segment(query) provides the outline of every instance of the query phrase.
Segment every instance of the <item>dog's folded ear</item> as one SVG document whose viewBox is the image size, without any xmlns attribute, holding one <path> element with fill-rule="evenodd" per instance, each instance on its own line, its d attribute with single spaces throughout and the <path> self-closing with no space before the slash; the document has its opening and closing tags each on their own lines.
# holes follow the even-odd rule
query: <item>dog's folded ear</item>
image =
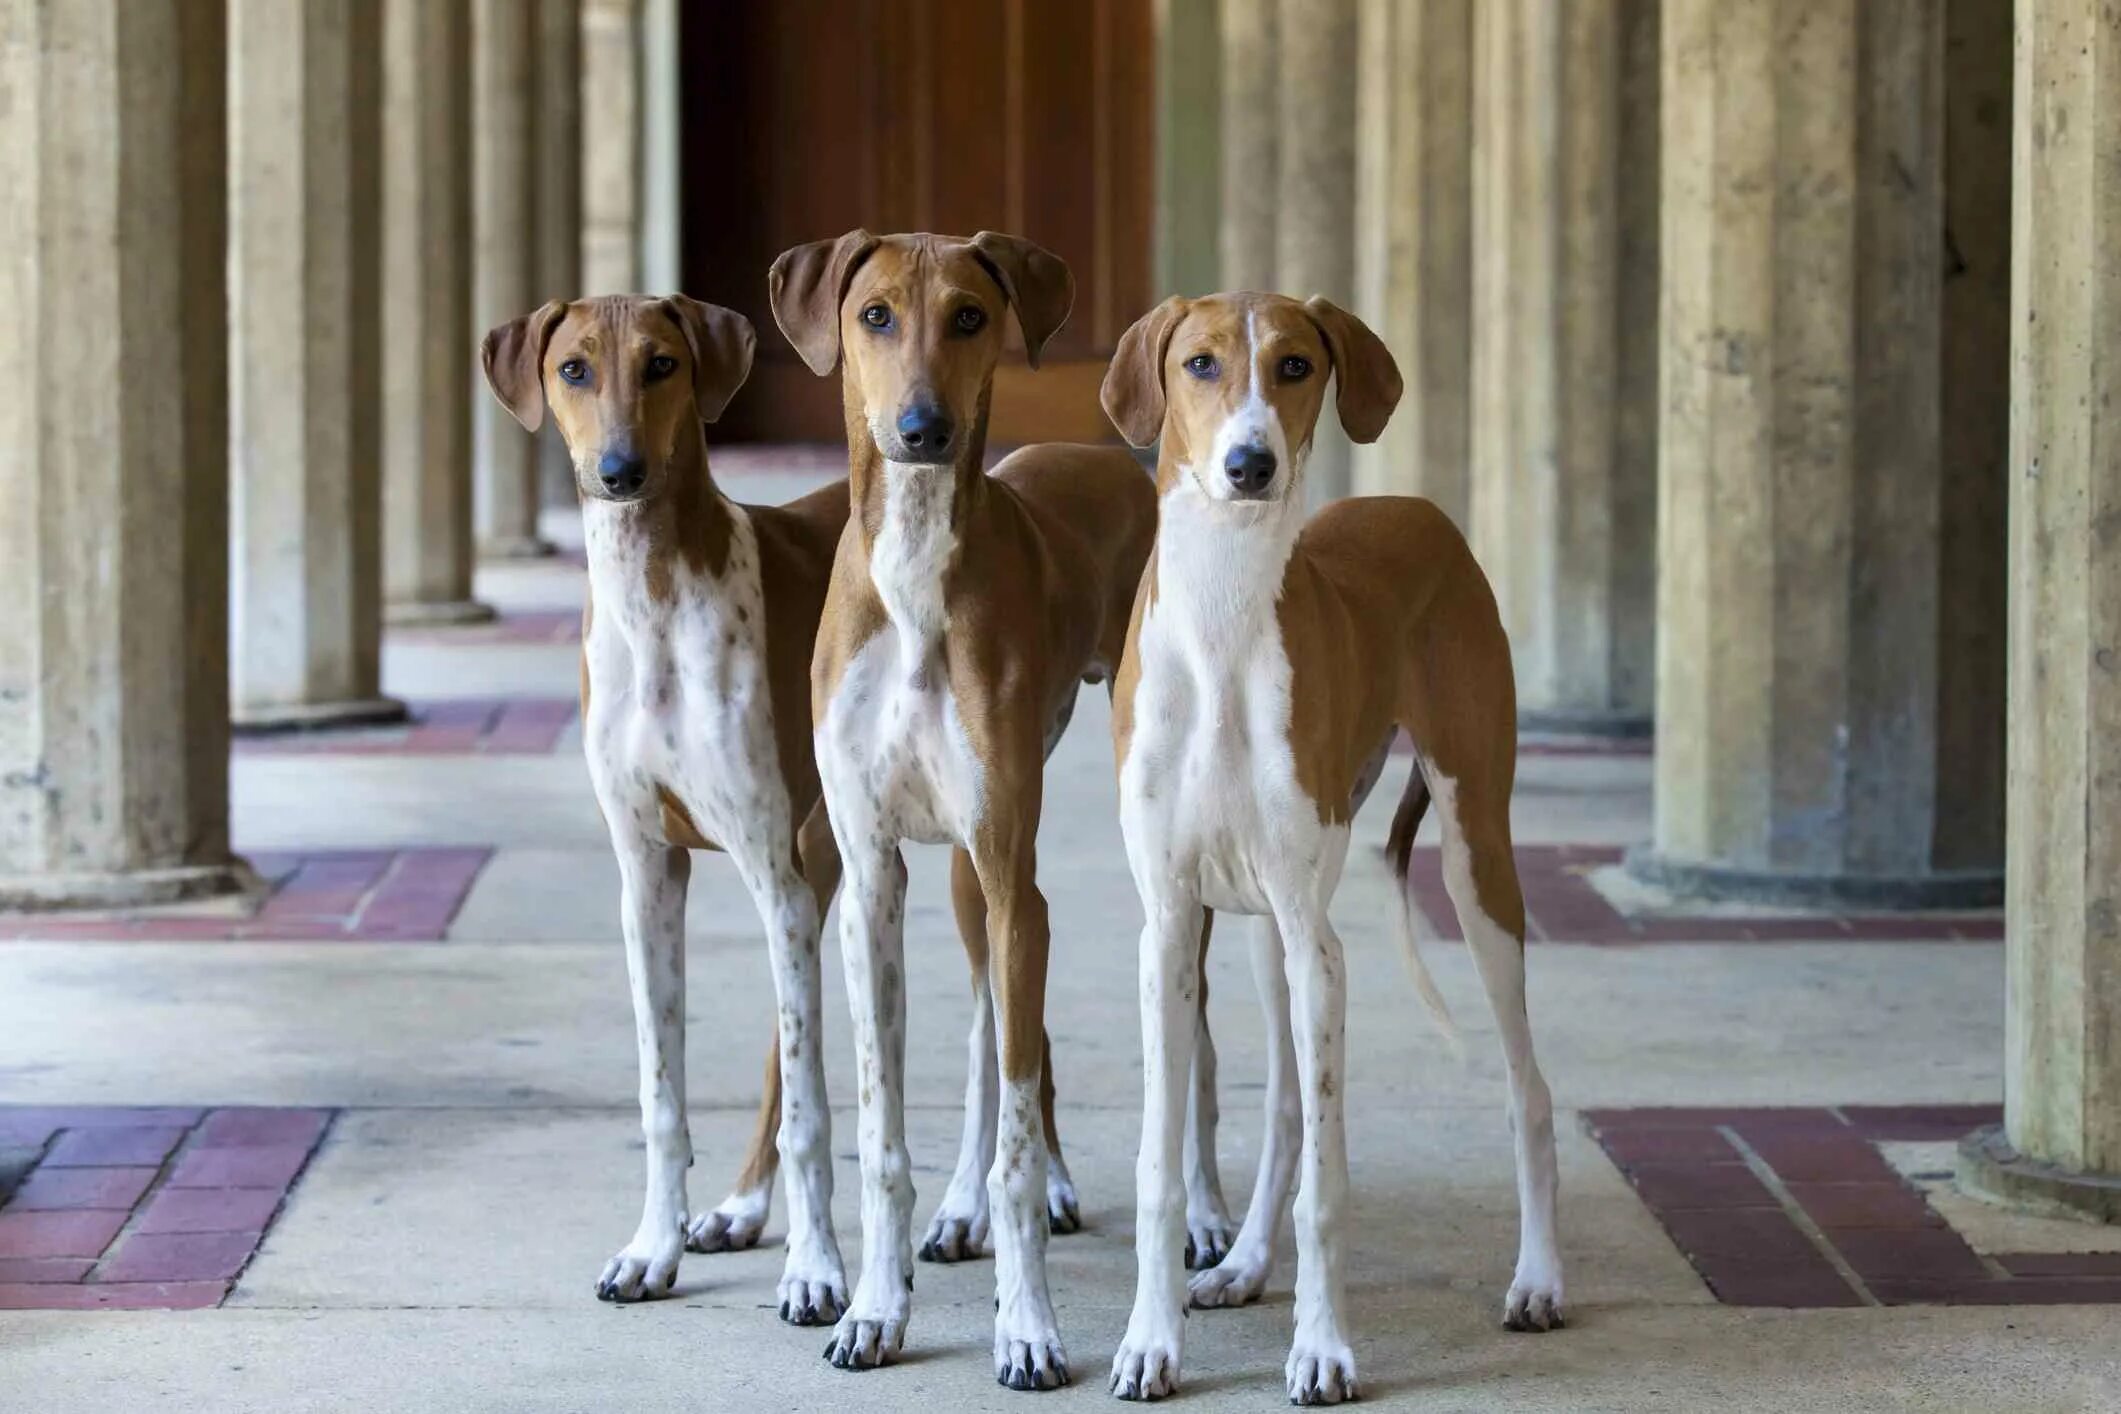
<svg viewBox="0 0 2121 1414">
<path fill-rule="evenodd" d="M 1123 335 L 1102 382 L 1100 399 L 1107 416 L 1130 445 L 1144 449 L 1159 440 L 1166 409 L 1164 367 L 1173 333 L 1190 307 L 1191 300 L 1172 295 L 1138 320 Z"/>
<path fill-rule="evenodd" d="M 482 365 L 491 391 L 523 427 L 535 433 L 543 421 L 542 363 L 550 338 L 567 311 L 567 303 L 558 300 L 546 303 L 537 310 L 497 326 L 485 335 L 481 348 Z"/>
<path fill-rule="evenodd" d="M 678 294 L 662 300 L 664 310 L 683 332 L 692 361 L 692 377 L 698 414 L 704 422 L 714 423 L 749 376 L 756 347 L 756 333 L 749 319 L 732 310 Z"/>
<path fill-rule="evenodd" d="M 1359 318 L 1322 297 L 1315 296 L 1305 302 L 1305 310 L 1322 333 L 1333 362 L 1337 385 L 1336 403 L 1341 424 L 1352 441 L 1365 444 L 1374 442 L 1381 434 L 1403 393 L 1403 382 L 1395 361 L 1384 342 Z"/>
<path fill-rule="evenodd" d="M 880 241 L 877 237 L 859 227 L 833 240 L 813 242 L 786 250 L 774 262 L 768 277 L 770 301 L 777 325 L 811 370 L 821 377 L 835 370 L 841 353 L 840 311 L 851 277 Z"/>
<path fill-rule="evenodd" d="M 1044 346 L 1065 323 L 1072 309 L 1074 286 L 1072 274 L 1065 262 L 1036 244 L 1019 237 L 982 230 L 968 244 L 999 283 L 1016 314 L 1024 339 L 1027 363 L 1036 370 Z"/>
</svg>

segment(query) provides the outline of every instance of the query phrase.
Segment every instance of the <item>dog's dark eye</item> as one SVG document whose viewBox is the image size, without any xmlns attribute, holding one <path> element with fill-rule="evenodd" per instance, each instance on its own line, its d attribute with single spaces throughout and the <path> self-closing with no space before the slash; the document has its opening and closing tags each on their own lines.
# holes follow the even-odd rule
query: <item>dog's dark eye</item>
<svg viewBox="0 0 2121 1414">
<path fill-rule="evenodd" d="M 1279 367 L 1280 376 L 1287 381 L 1300 381 L 1310 375 L 1313 366 L 1307 358 L 1292 355 L 1281 360 Z"/>
<path fill-rule="evenodd" d="M 986 324 L 986 315 L 979 307 L 967 305 L 958 311 L 954 320 L 955 327 L 960 333 L 969 334 L 978 332 Z"/>
<path fill-rule="evenodd" d="M 581 359 L 569 359 L 559 365 L 558 371 L 563 380 L 569 384 L 578 386 L 587 382 L 589 374 L 588 365 Z"/>
<path fill-rule="evenodd" d="M 860 313 L 863 322 L 874 329 L 887 329 L 891 322 L 891 312 L 887 306 L 878 302 L 867 307 Z"/>
<path fill-rule="evenodd" d="M 646 368 L 647 381 L 654 382 L 667 377 L 677 370 L 677 360 L 666 354 L 657 354 L 649 359 Z"/>
<path fill-rule="evenodd" d="M 1195 355 L 1187 359 L 1184 366 L 1192 376 L 1205 380 L 1215 378 L 1220 370 L 1218 360 L 1212 355 L 1203 353 Z"/>
</svg>

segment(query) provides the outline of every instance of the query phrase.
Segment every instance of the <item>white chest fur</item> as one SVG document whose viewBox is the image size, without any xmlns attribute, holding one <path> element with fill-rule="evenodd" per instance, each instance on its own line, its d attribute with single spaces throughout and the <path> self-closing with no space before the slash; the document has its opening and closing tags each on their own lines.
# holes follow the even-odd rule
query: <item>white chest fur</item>
<svg viewBox="0 0 2121 1414">
<path fill-rule="evenodd" d="M 593 611 L 585 649 L 590 679 L 584 748 L 607 816 L 615 807 L 651 835 L 660 830 L 658 786 L 676 793 L 704 834 L 733 853 L 787 838 L 790 807 L 779 771 L 766 652 L 762 581 L 755 533 L 742 508 L 724 502 L 732 523 L 727 555 L 718 575 L 675 558 L 650 575 L 650 543 L 631 508 L 590 502 L 583 512 Z"/>
<path fill-rule="evenodd" d="M 1196 897 L 1215 909 L 1252 913 L 1270 912 L 1273 898 L 1312 879 L 1327 845 L 1315 807 L 1298 785 L 1290 739 L 1291 668 L 1275 611 L 1301 518 L 1301 507 L 1289 504 L 1254 507 L 1212 502 L 1186 478 L 1164 496 L 1156 562 L 1156 595 L 1139 632 L 1133 732 L 1121 771 L 1121 811 L 1131 862 L 1145 893 Z"/>
<path fill-rule="evenodd" d="M 835 820 L 923 843 L 968 842 L 981 812 L 981 773 L 940 660 L 945 623 L 944 578 L 956 548 L 953 468 L 889 464 L 884 466 L 884 513 L 870 550 L 870 575 L 891 626 L 856 651 L 818 725 L 816 737 L 821 777 Z"/>
</svg>

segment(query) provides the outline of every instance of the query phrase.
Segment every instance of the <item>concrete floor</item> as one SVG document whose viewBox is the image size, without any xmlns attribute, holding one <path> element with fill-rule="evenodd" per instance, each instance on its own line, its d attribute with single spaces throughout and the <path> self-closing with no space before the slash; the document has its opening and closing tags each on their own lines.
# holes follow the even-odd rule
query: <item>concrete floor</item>
<svg viewBox="0 0 2121 1414">
<path fill-rule="evenodd" d="M 0 944 L 0 1100 L 11 1103 L 330 1105 L 347 1109 L 224 1309 L 189 1313 L 0 1313 L 0 1410 L 509 1410 L 808 1408 L 859 1401 L 881 1408 L 1022 1408 L 1035 1397 L 997 1389 L 988 1362 L 992 1264 L 922 1268 L 905 1364 L 879 1373 L 843 1375 L 818 1358 L 826 1333 L 785 1327 L 772 1314 L 780 1214 L 757 1252 L 687 1258 L 676 1299 L 623 1309 L 592 1300 L 592 1279 L 635 1224 L 640 1184 L 632 1031 L 614 919 L 616 875 L 572 744 L 549 758 L 238 757 L 235 831 L 242 847 L 473 844 L 497 848 L 444 944 Z M 1992 1102 L 2000 1093 L 2002 955 L 1995 944 L 1540 946 L 1530 956 L 1534 1024 L 1559 1107 L 1570 1329 L 1534 1339 L 1496 1328 L 1516 1224 L 1499 1064 L 1472 967 L 1456 945 L 1432 944 L 1429 957 L 1470 1045 L 1458 1063 L 1421 1017 L 1392 945 L 1386 876 L 1374 849 L 1397 784 L 1388 780 L 1363 818 L 1335 913 L 1351 948 L 1351 1152 L 1357 1201 L 1351 1299 L 1366 1404 L 1397 1409 L 2121 1409 L 2121 1306 L 1750 1311 L 1719 1306 L 1574 1116 L 1598 1105 Z M 1133 982 L 1138 915 L 1117 831 L 1103 697 L 1087 693 L 1050 773 L 1040 849 L 1055 935 L 1051 1012 L 1064 1141 L 1084 1203 L 1086 1231 L 1052 1243 L 1052 1278 L 1077 1383 L 1047 1402 L 1097 1408 L 1132 1293 L 1132 1177 L 1139 1085 Z M 747 1131 L 771 1000 L 763 951 L 726 863 L 695 871 L 689 1016 L 697 1205 L 719 1200 Z M 910 1121 L 923 1224 L 954 1158 L 967 996 L 936 850 L 912 851 Z M 1293 1265 L 1288 1251 L 1260 1306 L 1192 1317 L 1182 1407 L 1280 1408 Z M 1649 829 L 1646 760 L 1530 758 L 1517 804 L 1522 841 L 1629 843 Z M 406 696 L 568 695 L 576 676 L 570 647 L 437 641 L 394 643 L 387 687 Z M 1256 1151 L 1262 1047 L 1243 951 L 1226 943 L 1213 958 L 1213 1011 L 1223 1062 L 1225 1183 L 1240 1198 Z M 545 608 L 574 601 L 580 572 L 553 562 L 489 571 L 481 591 L 504 604 Z M 839 1233 L 853 1269 L 858 1240 L 853 1113 L 835 1111 Z M 828 928 L 828 1054 L 835 1097 L 850 1097 L 844 999 Z"/>
</svg>

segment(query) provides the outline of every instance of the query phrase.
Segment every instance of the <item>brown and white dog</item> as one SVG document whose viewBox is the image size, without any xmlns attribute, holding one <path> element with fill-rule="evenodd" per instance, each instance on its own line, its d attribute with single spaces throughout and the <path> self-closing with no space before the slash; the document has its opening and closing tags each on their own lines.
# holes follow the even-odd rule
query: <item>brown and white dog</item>
<svg viewBox="0 0 2121 1414">
<path fill-rule="evenodd" d="M 493 392 L 532 431 L 549 405 L 572 456 L 589 562 L 581 679 L 585 754 L 622 876 L 621 915 L 635 1014 L 648 1179 L 635 1237 L 605 1265 L 595 1287 L 601 1299 L 627 1301 L 669 1292 L 686 1245 L 705 1252 L 755 1245 L 770 1210 L 776 1147 L 787 1162 L 791 1225 L 779 1299 L 782 1318 L 800 1324 L 829 1323 L 846 1307 L 844 1269 L 832 1226 L 829 1126 L 821 1051 L 820 927 L 838 879 L 837 852 L 824 816 L 809 732 L 809 665 L 834 551 L 849 510 L 843 481 L 779 507 L 737 505 L 722 494 L 710 474 L 702 422 L 714 421 L 749 374 L 756 336 L 742 315 L 683 297 L 615 296 L 548 304 L 487 334 L 482 355 Z M 685 1095 L 685 907 L 691 849 L 722 849 L 734 863 L 766 926 L 779 1009 L 758 1124 L 734 1193 L 688 1226 L 686 1174 L 692 1158 Z"/>
<path fill-rule="evenodd" d="M 873 1368 L 899 1355 L 910 1311 L 913 1190 L 903 1122 L 905 1023 L 902 841 L 955 844 L 965 853 L 953 875 L 960 915 L 983 922 L 989 955 L 974 959 L 975 1013 L 968 1100 L 999 1049 L 999 1115 L 986 1163 L 970 1124 L 945 1213 L 984 1177 L 996 1258 L 995 1372 L 1012 1389 L 1049 1388 L 1067 1381 L 1067 1365 L 1045 1277 L 1050 1174 L 1062 1172 L 1041 1119 L 1048 920 L 1035 869 L 1044 759 L 1067 723 L 1080 683 L 1108 678 L 1118 665 L 1134 590 L 1154 533 L 1155 497 L 1147 476 L 1121 448 L 1029 446 L 983 472 L 989 403 L 1007 313 L 1013 308 L 1030 362 L 1067 318 L 1074 291 L 1066 264 L 1027 241 L 990 232 L 967 239 L 858 232 L 784 252 L 769 277 L 779 326 L 820 377 L 841 364 L 853 511 L 840 545 L 814 662 L 815 751 L 847 879 L 841 933 L 859 1072 L 864 1267 L 826 1356 L 841 1368 Z"/>
<path fill-rule="evenodd" d="M 1334 1403 L 1358 1391 L 1345 1318 L 1343 1247 L 1348 1187 L 1343 1116 L 1345 968 L 1327 910 L 1347 856 L 1350 820 L 1377 779 L 1394 730 L 1407 731 L 1417 756 L 1387 850 L 1403 891 L 1412 836 L 1431 799 L 1442 818 L 1446 884 L 1499 1023 L 1511 1090 L 1522 1242 L 1503 1317 L 1509 1329 L 1544 1330 L 1561 1324 L 1562 1281 L 1554 1228 L 1556 1173 L 1550 1095 L 1534 1058 L 1525 1005 L 1524 912 L 1512 854 L 1509 809 L 1515 762 L 1514 686 L 1508 645 L 1488 583 L 1450 519 L 1424 499 L 1385 497 L 1338 501 L 1305 523 L 1302 476 L 1329 375 L 1337 379 L 1337 414 L 1354 441 L 1374 441 L 1400 397 L 1400 376 L 1386 347 L 1357 319 L 1326 301 L 1239 294 L 1165 301 L 1126 333 L 1102 387 L 1105 409 L 1132 444 L 1159 444 L 1160 534 L 1135 605 L 1113 703 L 1123 831 L 1147 919 L 1139 948 L 1146 1104 L 1138 1169 L 1138 1294 L 1110 1382 L 1121 1398 L 1157 1398 L 1177 1390 L 1187 1292 L 1179 1160 L 1197 1001 L 1197 948 L 1206 908 L 1260 916 L 1254 962 L 1274 1043 L 1260 1181 L 1231 1254 L 1191 1280 L 1195 1305 L 1234 1305 L 1256 1298 L 1266 1277 L 1301 1134 L 1295 1334 L 1285 1373 L 1294 1402 Z"/>
</svg>

